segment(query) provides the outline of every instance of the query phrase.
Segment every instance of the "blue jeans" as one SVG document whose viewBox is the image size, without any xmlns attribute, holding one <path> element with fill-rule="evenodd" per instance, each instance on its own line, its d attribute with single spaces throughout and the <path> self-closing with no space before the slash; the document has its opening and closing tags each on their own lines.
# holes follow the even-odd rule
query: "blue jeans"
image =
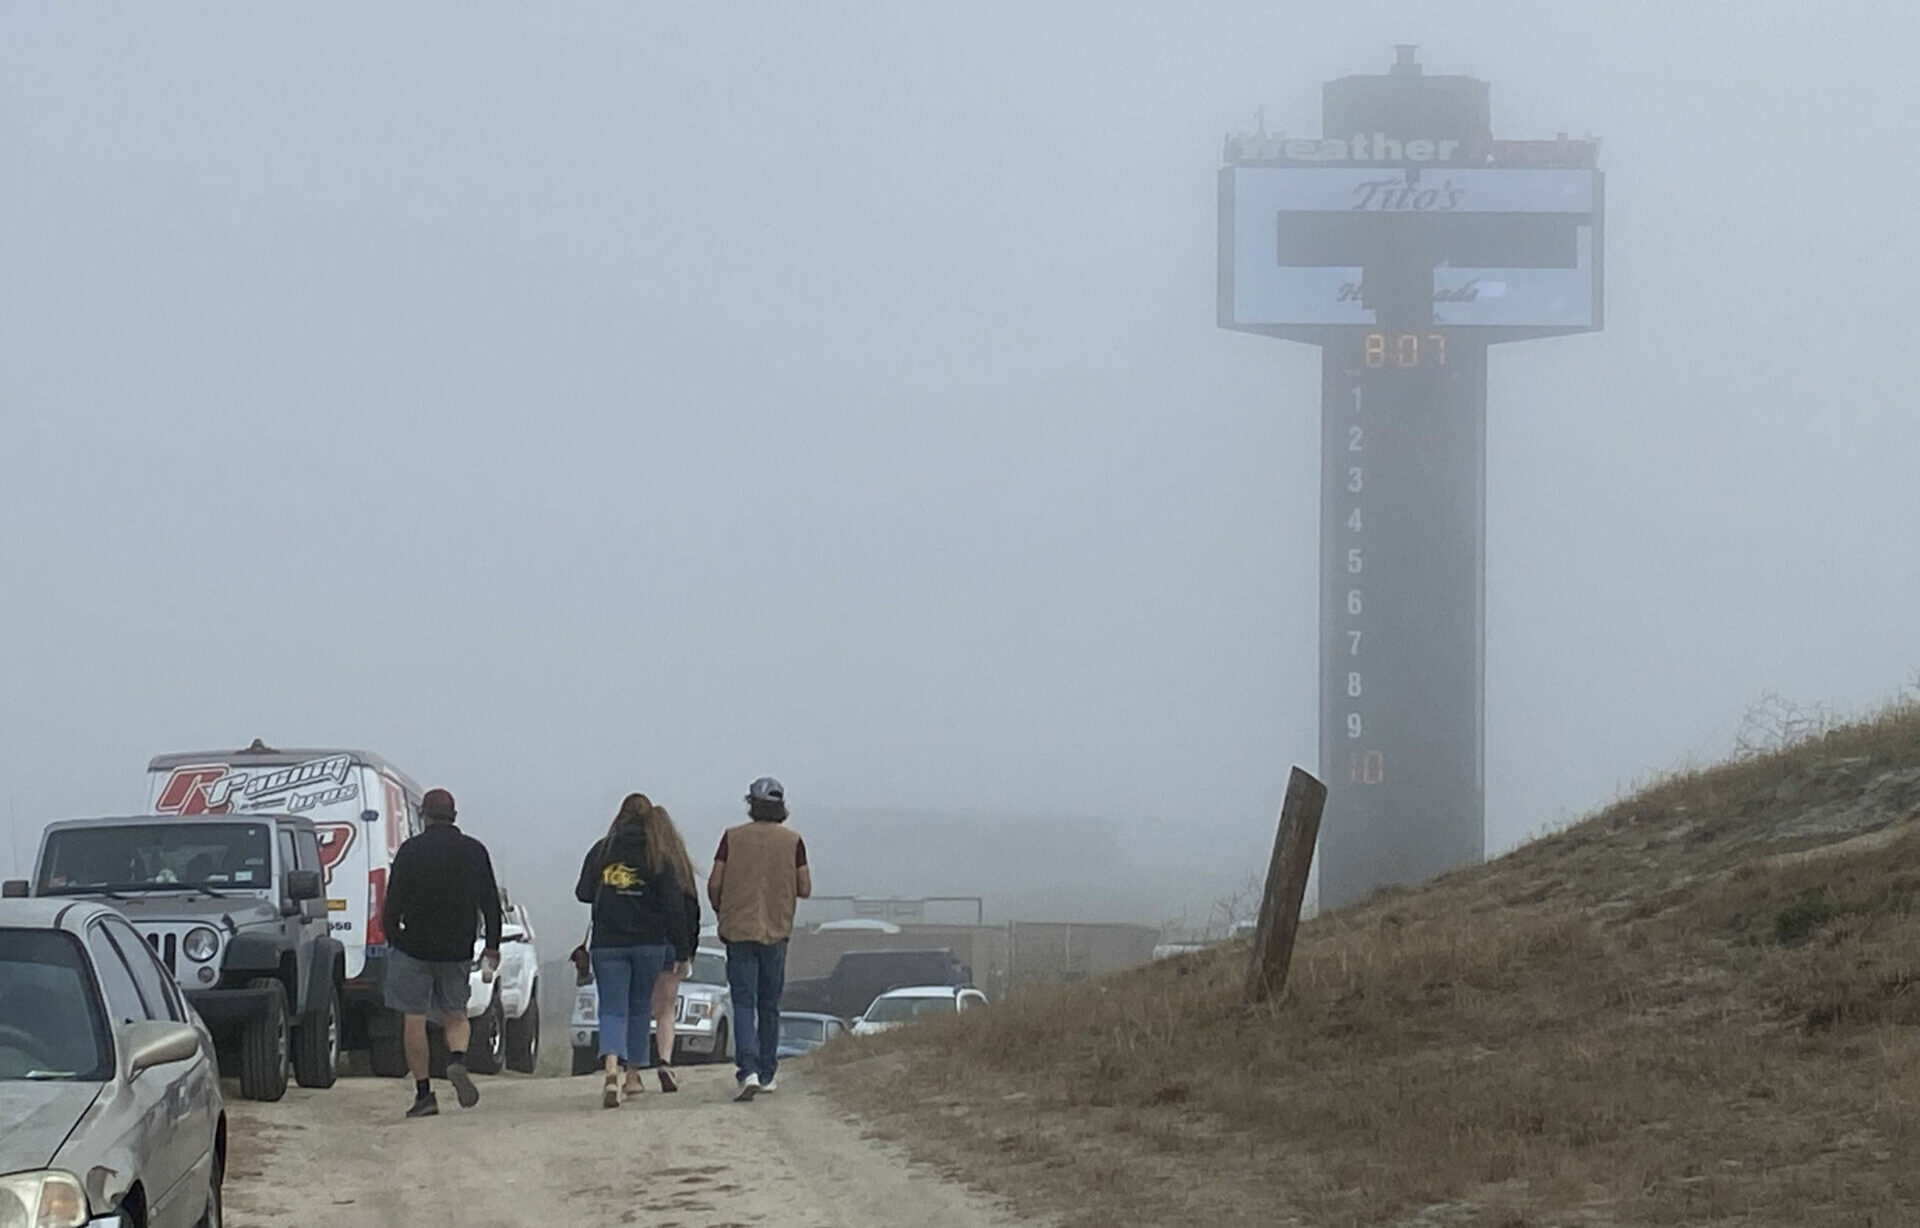
<svg viewBox="0 0 1920 1228">
<path fill-rule="evenodd" d="M 593 949 L 590 954 L 598 995 L 599 1051 L 602 1058 L 613 1054 L 622 1064 L 645 1068 L 652 1065 L 650 1040 L 651 1004 L 655 981 L 671 962 L 674 951 L 668 944 L 647 945 Z"/>
<path fill-rule="evenodd" d="M 784 986 L 787 941 L 775 943 L 727 942 L 727 972 L 734 1013 L 736 1079 L 741 1082 L 750 1074 L 757 1075 L 763 1084 L 774 1079 L 778 1063 L 780 1001 Z"/>
</svg>

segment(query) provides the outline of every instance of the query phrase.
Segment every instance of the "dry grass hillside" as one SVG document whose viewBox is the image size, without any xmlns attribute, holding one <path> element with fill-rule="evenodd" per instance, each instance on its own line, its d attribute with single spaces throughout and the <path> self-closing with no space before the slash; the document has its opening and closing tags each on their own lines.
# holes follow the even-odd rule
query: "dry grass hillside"
<svg viewBox="0 0 1920 1228">
<path fill-rule="evenodd" d="M 1244 944 L 1162 963 L 1102 982 L 1033 994 L 981 1013 L 830 1048 L 820 1056 L 829 1087 L 928 1158 L 1072 1226 L 1572 1225 L 1920 1226 L 1920 709 L 1909 706 L 1773 753 L 1673 778 L 1499 860 L 1410 891 L 1387 892 L 1304 926 L 1287 999 L 1253 1012 L 1238 1005 Z"/>
</svg>

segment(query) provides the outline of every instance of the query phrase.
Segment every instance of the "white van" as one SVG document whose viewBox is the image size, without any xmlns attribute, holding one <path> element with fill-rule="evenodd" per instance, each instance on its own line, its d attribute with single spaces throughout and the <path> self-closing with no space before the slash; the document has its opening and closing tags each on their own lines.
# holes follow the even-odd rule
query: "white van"
<svg viewBox="0 0 1920 1228">
<path fill-rule="evenodd" d="M 179 816 L 264 813 L 288 814 L 311 819 L 318 833 L 330 931 L 344 946 L 345 976 L 342 997 L 343 1048 L 368 1050 L 374 1073 L 397 1078 L 406 1072 L 399 1017 L 384 1006 L 380 993 L 387 949 L 380 922 L 391 860 L 403 842 L 422 828 L 419 812 L 422 790 L 408 775 L 378 755 L 350 749 L 274 749 L 257 740 L 245 750 L 164 754 L 149 761 L 149 808 L 153 813 Z"/>
</svg>

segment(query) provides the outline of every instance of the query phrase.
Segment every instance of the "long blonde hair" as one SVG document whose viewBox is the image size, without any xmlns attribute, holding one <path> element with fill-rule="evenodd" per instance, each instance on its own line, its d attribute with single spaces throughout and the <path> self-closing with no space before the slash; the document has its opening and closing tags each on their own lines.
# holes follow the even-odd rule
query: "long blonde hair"
<svg viewBox="0 0 1920 1228">
<path fill-rule="evenodd" d="M 677 876 L 681 889 L 690 895 L 697 894 L 696 881 L 686 844 L 666 809 L 652 802 L 645 794 L 635 792 L 626 797 L 608 830 L 605 842 L 608 847 L 622 829 L 638 829 L 645 843 L 641 866 L 648 875 L 656 875 L 669 868 Z"/>
<path fill-rule="evenodd" d="M 691 860 L 684 839 L 665 808 L 654 804 L 640 823 L 646 838 L 649 870 L 656 873 L 664 866 L 669 867 L 676 876 L 681 890 L 690 895 L 698 894 Z M 662 864 L 652 864 L 657 857 Z"/>
<path fill-rule="evenodd" d="M 663 853 L 650 828 L 652 816 L 658 812 L 658 807 L 644 794 L 636 792 L 627 795 L 611 823 L 602 845 L 603 850 L 610 850 L 617 836 L 624 830 L 638 830 L 644 838 L 643 868 L 648 875 L 658 874 L 668 863 L 667 854 Z"/>
</svg>

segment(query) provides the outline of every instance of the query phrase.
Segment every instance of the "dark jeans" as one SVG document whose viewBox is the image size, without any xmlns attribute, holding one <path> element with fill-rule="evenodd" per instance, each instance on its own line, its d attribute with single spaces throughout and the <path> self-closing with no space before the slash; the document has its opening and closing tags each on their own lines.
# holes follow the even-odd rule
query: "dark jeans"
<svg viewBox="0 0 1920 1228">
<path fill-rule="evenodd" d="M 741 1080 L 755 1073 L 763 1084 L 774 1078 L 778 1063 L 780 998 L 784 987 L 787 941 L 775 943 L 727 942 L 727 972 L 734 1013 L 736 1079 Z"/>
<path fill-rule="evenodd" d="M 593 949 L 590 954 L 598 993 L 599 1052 L 601 1056 L 615 1055 L 623 1066 L 651 1067 L 650 1033 L 654 982 L 673 959 L 673 948 L 662 943 L 637 946 Z"/>
</svg>

